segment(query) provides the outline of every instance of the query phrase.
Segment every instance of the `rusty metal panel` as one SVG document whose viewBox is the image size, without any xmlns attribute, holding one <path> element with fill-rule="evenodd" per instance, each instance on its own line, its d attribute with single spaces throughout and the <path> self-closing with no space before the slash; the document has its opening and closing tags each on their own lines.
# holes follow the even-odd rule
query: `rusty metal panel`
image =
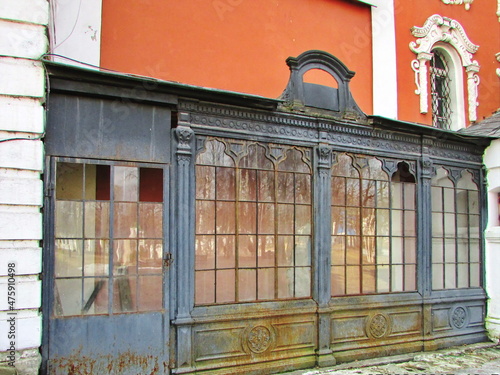
<svg viewBox="0 0 500 375">
<path fill-rule="evenodd" d="M 49 375 L 85 375 L 98 374 L 143 375 L 168 373 L 165 353 L 167 349 L 163 334 L 163 312 L 143 314 L 129 314 L 110 316 L 94 316 L 51 320 L 50 324 L 49 367 Z"/>
</svg>

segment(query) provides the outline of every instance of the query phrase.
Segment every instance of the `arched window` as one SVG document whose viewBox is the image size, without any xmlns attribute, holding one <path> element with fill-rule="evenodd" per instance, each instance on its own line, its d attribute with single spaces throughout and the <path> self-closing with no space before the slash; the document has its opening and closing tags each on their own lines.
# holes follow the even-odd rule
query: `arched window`
<svg viewBox="0 0 500 375">
<path fill-rule="evenodd" d="M 410 48 L 418 57 L 412 61 L 412 68 L 415 72 L 416 94 L 420 96 L 420 113 L 428 113 L 429 94 L 430 89 L 433 119 L 433 126 L 455 130 L 465 127 L 465 92 L 463 82 L 464 69 L 467 75 L 468 120 L 472 122 L 477 120 L 477 103 L 479 78 L 477 74 L 480 68 L 478 62 L 472 59 L 479 46 L 473 44 L 468 38 L 463 28 L 457 21 L 438 15 L 432 15 L 425 23 L 423 27 L 412 27 L 412 34 L 419 39 L 415 42 L 410 42 Z"/>
</svg>

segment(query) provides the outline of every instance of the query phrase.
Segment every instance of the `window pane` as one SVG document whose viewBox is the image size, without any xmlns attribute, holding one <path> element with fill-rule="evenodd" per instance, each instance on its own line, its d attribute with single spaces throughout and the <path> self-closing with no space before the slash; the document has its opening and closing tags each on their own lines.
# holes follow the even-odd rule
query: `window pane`
<svg viewBox="0 0 500 375">
<path fill-rule="evenodd" d="M 295 233 L 303 235 L 311 234 L 311 206 L 295 205 L 296 212 L 295 217 Z"/>
<path fill-rule="evenodd" d="M 346 240 L 347 264 L 352 264 L 350 265 L 356 264 L 360 264 L 361 259 L 360 254 L 361 256 L 361 242 L 360 237 L 354 236 L 346 236 Z"/>
<path fill-rule="evenodd" d="M 340 207 L 332 207 L 331 211 L 332 219 L 332 235 L 345 235 L 345 229 L 346 231 L 345 222 L 345 209 Z"/>
<path fill-rule="evenodd" d="M 163 228 L 163 204 L 153 203 L 140 203 L 139 206 L 139 238 L 162 238 Z"/>
<path fill-rule="evenodd" d="M 389 182 L 379 181 L 377 181 L 377 207 L 384 208 L 388 208 L 389 206 L 389 186 L 390 186 Z"/>
<path fill-rule="evenodd" d="M 403 291 L 403 284 L 404 280 L 403 275 L 403 266 L 401 265 L 393 265 L 391 271 L 391 276 L 392 286 L 391 288 L 392 292 L 399 292 Z"/>
<path fill-rule="evenodd" d="M 107 279 L 102 279 L 88 278 L 84 280 L 84 298 L 82 312 L 84 314 L 90 315 L 101 314 L 108 314 L 108 288 Z"/>
<path fill-rule="evenodd" d="M 244 235 L 239 236 L 238 259 L 239 263 L 239 267 L 256 267 L 257 265 L 256 239 L 255 236 Z"/>
<path fill-rule="evenodd" d="M 392 197 L 391 201 L 393 210 L 394 209 L 401 209 L 404 207 L 403 192 L 403 183 L 392 182 Z"/>
<path fill-rule="evenodd" d="M 138 272 L 142 274 L 162 274 L 163 245 L 163 240 L 139 240 L 139 257 Z"/>
<path fill-rule="evenodd" d="M 114 240 L 114 259 L 113 268 L 114 268 L 113 275 L 132 275 L 137 273 L 137 250 L 138 240 Z"/>
<path fill-rule="evenodd" d="M 310 237 L 306 236 L 296 236 L 295 249 L 295 266 L 310 266 L 311 262 L 310 256 L 311 252 L 311 246 Z"/>
<path fill-rule="evenodd" d="M 234 202 L 216 202 L 216 232 L 219 234 L 234 234 L 236 229 L 235 216 L 235 207 L 236 207 Z"/>
<path fill-rule="evenodd" d="M 468 191 L 469 197 L 469 202 L 468 200 L 469 205 L 468 209 L 470 214 L 478 214 L 480 213 L 479 208 L 479 193 L 476 191 Z"/>
<path fill-rule="evenodd" d="M 85 250 L 84 255 L 84 276 L 103 276 L 108 275 L 109 271 L 109 240 L 86 240 L 84 246 Z"/>
<path fill-rule="evenodd" d="M 138 201 L 139 183 L 139 173 L 138 168 L 132 167 L 122 167 L 118 166 L 114 168 L 114 197 L 115 201 L 129 201 L 133 202 Z"/>
<path fill-rule="evenodd" d="M 345 293 L 345 278 L 344 267 L 340 266 L 334 266 L 332 267 L 331 282 L 331 288 L 332 294 L 333 296 L 338 295 L 344 295 Z"/>
<path fill-rule="evenodd" d="M 434 238 L 432 241 L 433 241 L 432 246 L 432 262 L 435 263 L 440 263 L 444 261 L 444 249 L 443 240 Z"/>
<path fill-rule="evenodd" d="M 256 227 L 256 203 L 238 203 L 239 208 L 238 217 L 238 232 L 245 234 L 257 234 Z"/>
<path fill-rule="evenodd" d="M 338 265 L 346 263 L 345 262 L 345 244 L 344 242 L 345 240 L 343 236 L 333 236 L 332 239 L 332 246 L 331 250 L 332 264 Z"/>
<path fill-rule="evenodd" d="M 469 261 L 469 250 L 468 241 L 464 239 L 459 239 L 457 242 L 457 250 L 458 256 L 457 261 L 460 262 L 464 262 L 464 263 Z"/>
<path fill-rule="evenodd" d="M 55 236 L 58 238 L 81 238 L 83 233 L 83 203 L 74 201 L 56 201 L 55 214 Z"/>
<path fill-rule="evenodd" d="M 347 225 L 346 234 L 353 235 L 361 235 L 360 226 L 360 212 L 359 208 L 347 208 L 346 213 L 346 217 Z"/>
<path fill-rule="evenodd" d="M 456 251 L 455 240 L 453 239 L 445 239 L 445 263 L 452 263 L 456 262 Z"/>
<path fill-rule="evenodd" d="M 404 225 L 403 220 L 403 211 L 397 210 L 393 210 L 391 211 L 392 221 L 392 235 L 398 236 L 402 236 L 403 234 L 403 229 Z"/>
<path fill-rule="evenodd" d="M 466 264 L 461 263 L 463 264 L 458 264 L 458 271 L 457 269 L 458 276 L 458 280 L 457 287 L 460 288 L 468 288 L 469 286 L 469 264 L 465 263 Z"/>
<path fill-rule="evenodd" d="M 360 184 L 358 179 L 352 179 L 348 178 L 347 180 L 346 178 L 346 205 L 349 206 L 356 206 L 356 207 L 360 205 Z"/>
<path fill-rule="evenodd" d="M 210 304 L 215 302 L 215 271 L 195 271 L 195 304 Z"/>
<path fill-rule="evenodd" d="M 377 209 L 376 226 L 377 224 L 377 233 L 375 233 L 379 236 L 388 236 L 389 234 L 390 222 L 390 214 L 389 216 L 390 211 L 389 210 L 381 209 Z"/>
<path fill-rule="evenodd" d="M 447 212 L 455 212 L 455 194 L 454 189 L 447 188 L 443 188 L 443 203 L 444 211 Z"/>
<path fill-rule="evenodd" d="M 240 177 L 239 199 L 242 201 L 256 201 L 257 195 L 257 172 L 258 171 L 254 170 L 243 169 L 239 171 Z M 218 199 L 222 199 L 220 196 Z M 224 181 L 218 180 L 224 182 Z"/>
<path fill-rule="evenodd" d="M 407 291 L 412 291 L 416 290 L 416 266 L 412 265 L 408 265 L 406 266 L 405 267 L 405 286 L 404 290 Z"/>
<path fill-rule="evenodd" d="M 345 204 L 345 179 L 342 177 L 332 177 L 332 183 L 331 181 L 332 191 L 332 205 L 337 205 L 344 206 Z"/>
<path fill-rule="evenodd" d="M 82 277 L 82 241 L 74 239 L 60 239 L 55 241 L 55 277 Z"/>
<path fill-rule="evenodd" d="M 274 202 L 275 196 L 274 176 L 274 172 L 264 171 L 258 171 L 258 200 L 264 202 Z"/>
<path fill-rule="evenodd" d="M 377 267 L 377 291 L 380 293 L 386 293 L 390 291 L 390 266 L 380 265 L 378 266 Z"/>
<path fill-rule="evenodd" d="M 195 269 L 198 270 L 207 269 L 211 269 L 215 268 L 215 236 L 209 236 L 197 235 L 195 244 L 196 242 L 195 249 L 196 247 L 195 256 Z"/>
<path fill-rule="evenodd" d="M 110 206 L 108 202 L 85 202 L 85 238 L 109 238 L 109 212 Z"/>
<path fill-rule="evenodd" d="M 310 267 L 295 267 L 295 297 L 299 298 L 304 297 L 309 297 L 311 294 L 311 282 Z"/>
<path fill-rule="evenodd" d="M 433 264 L 432 267 L 432 288 L 435 290 L 439 290 L 444 288 L 444 280 L 443 265 L 441 264 Z"/>
<path fill-rule="evenodd" d="M 293 236 L 278 236 L 278 246 L 277 250 L 278 254 L 278 266 L 292 266 L 294 262 L 294 240 Z"/>
<path fill-rule="evenodd" d="M 362 209 L 362 229 L 363 235 L 367 236 L 371 236 L 375 235 L 375 228 L 376 224 L 375 215 L 375 209 Z"/>
<path fill-rule="evenodd" d="M 138 278 L 138 293 L 139 297 L 138 304 L 138 311 L 153 311 L 162 309 L 163 301 L 163 285 L 162 276 L 142 276 Z"/>
<path fill-rule="evenodd" d="M 389 256 L 390 252 L 389 241 L 389 237 L 380 237 L 378 238 L 377 239 L 377 263 L 380 264 L 389 264 Z"/>
<path fill-rule="evenodd" d="M 443 230 L 443 214 L 439 213 L 432 213 L 432 236 L 435 237 L 440 237 L 444 235 Z"/>
<path fill-rule="evenodd" d="M 291 173 L 286 173 L 280 172 L 278 173 L 277 186 L 277 193 L 278 197 L 277 198 L 278 202 L 289 203 L 294 203 L 294 193 L 295 189 L 294 182 L 294 175 Z"/>
<path fill-rule="evenodd" d="M 275 241 L 274 236 L 258 236 L 258 267 L 270 267 L 274 266 L 275 262 Z"/>
<path fill-rule="evenodd" d="M 363 269 L 363 285 L 362 292 L 363 294 L 374 293 L 376 292 L 376 267 L 374 266 L 364 266 Z"/>
<path fill-rule="evenodd" d="M 272 268 L 267 268 L 263 269 L 258 269 L 258 300 L 269 300 L 274 299 L 275 295 L 275 288 L 274 284 L 275 276 L 275 270 Z"/>
<path fill-rule="evenodd" d="M 277 217 L 278 225 L 278 234 L 294 234 L 294 205 L 289 205 L 279 204 L 278 207 Z"/>
<path fill-rule="evenodd" d="M 253 301 L 257 299 L 256 290 L 256 270 L 252 269 L 240 269 L 238 272 L 238 283 L 239 287 L 238 300 L 241 301 Z"/>
<path fill-rule="evenodd" d="M 114 210 L 114 238 L 137 238 L 138 236 L 137 230 L 138 220 L 138 204 L 134 203 L 115 203 Z"/>
<path fill-rule="evenodd" d="M 445 286 L 444 284 L 445 289 L 451 289 L 456 288 L 456 265 L 454 264 L 446 264 L 444 265 L 445 269 Z"/>
<path fill-rule="evenodd" d="M 196 199 L 215 199 L 215 168 L 206 166 L 196 166 Z"/>
<path fill-rule="evenodd" d="M 118 277 L 114 279 L 113 289 L 113 312 L 126 312 L 137 311 L 137 277 Z"/>
<path fill-rule="evenodd" d="M 80 315 L 82 311 L 82 281 L 79 277 L 78 279 L 55 279 L 55 294 L 56 294 L 54 310 L 54 314 L 60 316 Z"/>
<path fill-rule="evenodd" d="M 216 170 L 216 199 L 223 200 L 235 200 L 235 188 L 236 184 L 235 175 L 235 170 L 232 168 L 225 168 L 218 167 Z M 246 185 L 242 185 L 240 190 L 242 194 L 249 191 L 248 189 L 255 189 L 255 185 L 250 184 Z"/>
<path fill-rule="evenodd" d="M 443 203 L 442 190 L 444 190 L 440 187 L 432 187 L 431 190 L 432 206 L 432 210 L 435 211 L 443 211 Z"/>
<path fill-rule="evenodd" d="M 56 198 L 59 200 L 79 200 L 83 199 L 83 164 L 67 163 L 57 163 L 56 188 Z"/>
<path fill-rule="evenodd" d="M 156 202 L 160 203 L 163 202 L 163 170 L 156 168 L 140 168 L 139 171 L 140 176 L 139 195 L 139 200 L 142 202 Z"/>
<path fill-rule="evenodd" d="M 360 267 L 358 266 L 347 266 L 346 269 L 346 278 L 347 294 L 360 294 Z"/>
<path fill-rule="evenodd" d="M 415 212 L 413 211 L 404 211 L 404 235 L 407 236 L 414 236 L 416 235 L 416 231 Z"/>
<path fill-rule="evenodd" d="M 392 263 L 400 264 L 403 263 L 403 255 L 404 251 L 403 244 L 404 242 L 402 237 L 393 237 L 391 240 L 392 246 L 391 253 Z"/>
<path fill-rule="evenodd" d="M 215 234 L 215 202 L 211 201 L 196 201 L 196 234 Z"/>
<path fill-rule="evenodd" d="M 415 210 L 415 184 L 409 183 L 405 183 L 404 185 L 403 183 L 404 189 L 404 208 L 407 209 L 411 210 Z"/>
<path fill-rule="evenodd" d="M 406 264 L 411 263 L 416 263 L 417 259 L 416 258 L 416 240 L 413 238 L 406 238 L 404 242 L 405 250 L 405 262 Z"/>
<path fill-rule="evenodd" d="M 370 237 L 366 236 L 362 238 L 362 260 L 363 264 L 374 264 L 376 261 L 376 238 L 374 237 Z"/>
<path fill-rule="evenodd" d="M 293 298 L 293 288 L 294 272 L 293 268 L 278 268 L 278 298 Z"/>
<path fill-rule="evenodd" d="M 456 234 L 455 229 L 455 214 L 444 214 L 444 236 L 447 237 L 455 237 Z"/>
<path fill-rule="evenodd" d="M 235 236 L 217 236 L 217 268 L 235 268 Z"/>
<path fill-rule="evenodd" d="M 258 234 L 273 234 L 275 231 L 275 208 L 274 204 L 262 203 L 258 203 Z"/>
<path fill-rule="evenodd" d="M 376 193 L 375 186 L 376 182 L 373 180 L 363 180 L 361 185 L 362 191 L 361 195 L 362 199 L 361 205 L 364 207 L 374 207 L 375 205 L 376 197 Z"/>
<path fill-rule="evenodd" d="M 306 204 L 311 203 L 311 191 L 312 191 L 311 187 L 310 176 L 303 174 L 295 174 L 295 187 L 296 203 L 302 204 Z"/>
<path fill-rule="evenodd" d="M 480 273 L 480 264 L 478 263 L 471 263 L 470 266 L 470 287 L 479 287 L 481 286 Z"/>
<path fill-rule="evenodd" d="M 235 270 L 221 270 L 216 272 L 216 302 L 221 303 L 226 302 L 234 302 L 235 300 L 236 281 L 235 276 Z"/>
</svg>

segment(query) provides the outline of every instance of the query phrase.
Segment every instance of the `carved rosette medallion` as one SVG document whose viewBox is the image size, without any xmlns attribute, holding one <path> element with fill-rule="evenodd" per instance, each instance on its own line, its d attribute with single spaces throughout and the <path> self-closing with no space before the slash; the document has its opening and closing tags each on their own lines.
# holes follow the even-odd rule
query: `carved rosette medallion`
<svg viewBox="0 0 500 375">
<path fill-rule="evenodd" d="M 390 318 L 384 314 L 379 313 L 374 315 L 367 321 L 366 330 L 368 336 L 373 338 L 378 339 L 385 337 L 389 334 L 390 330 Z"/>
<path fill-rule="evenodd" d="M 462 306 L 458 306 L 450 310 L 450 322 L 451 326 L 457 329 L 462 329 L 466 327 L 468 323 L 469 317 L 469 315 L 466 308 Z"/>
<path fill-rule="evenodd" d="M 249 349 L 253 352 L 258 354 L 267 351 L 271 346 L 274 340 L 270 329 L 264 326 L 256 326 L 249 330 L 246 336 L 247 345 Z"/>
</svg>

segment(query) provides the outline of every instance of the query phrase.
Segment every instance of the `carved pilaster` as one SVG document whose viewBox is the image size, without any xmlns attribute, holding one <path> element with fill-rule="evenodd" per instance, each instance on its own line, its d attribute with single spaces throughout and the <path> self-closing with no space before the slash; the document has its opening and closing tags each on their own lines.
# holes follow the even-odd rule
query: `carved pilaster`
<svg viewBox="0 0 500 375">
<path fill-rule="evenodd" d="M 466 68 L 467 76 L 468 93 L 469 115 L 469 119 L 472 123 L 477 120 L 477 107 L 479 104 L 477 100 L 478 96 L 478 87 L 480 80 L 478 75 L 476 74 L 479 70 L 479 65 L 471 65 Z"/>
<path fill-rule="evenodd" d="M 417 59 L 412 61 L 412 68 L 415 73 L 415 80 L 417 87 L 415 93 L 420 96 L 420 113 L 424 114 L 428 112 L 428 92 L 427 88 L 428 84 L 428 75 L 427 62 L 431 60 L 433 55 L 429 53 L 422 52 L 417 55 Z"/>
<path fill-rule="evenodd" d="M 419 252 L 422 255 L 418 261 L 421 271 L 418 283 L 418 288 L 424 296 L 429 296 L 432 288 L 431 281 L 432 280 L 431 269 L 432 239 L 432 222 L 431 224 L 432 213 L 431 180 L 434 174 L 434 166 L 432 161 L 428 156 L 424 155 L 421 160 L 420 165 L 420 175 L 421 183 L 418 189 L 419 209 L 419 230 L 418 235 L 421 248 Z"/>
</svg>

